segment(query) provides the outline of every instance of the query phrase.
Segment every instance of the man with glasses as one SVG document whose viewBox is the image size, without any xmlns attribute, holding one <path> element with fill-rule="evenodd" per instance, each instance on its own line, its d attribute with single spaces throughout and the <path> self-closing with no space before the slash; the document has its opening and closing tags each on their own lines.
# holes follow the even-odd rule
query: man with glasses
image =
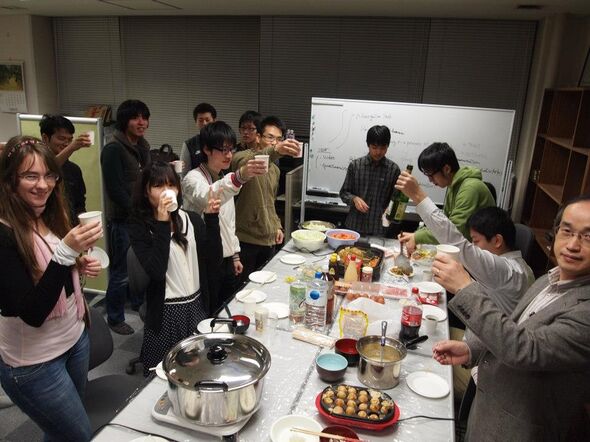
<svg viewBox="0 0 590 442">
<path fill-rule="evenodd" d="M 367 133 L 366 140 L 368 148 L 368 154 L 352 161 L 349 165 L 346 176 L 340 191 L 340 199 L 351 207 L 345 222 L 346 227 L 363 234 L 382 235 L 384 231 L 381 218 L 391 197 L 395 183 L 400 173 L 400 169 L 397 164 L 386 157 L 391 138 L 389 127 L 377 125 L 370 128 Z"/>
<path fill-rule="evenodd" d="M 189 171 L 198 166 L 198 155 L 201 149 L 200 136 L 201 135 L 197 134 L 184 142 L 181 149 L 180 160 L 182 160 L 184 164 L 182 176 L 183 176 Z M 200 103 L 193 109 L 193 117 L 196 126 L 199 131 L 208 124 L 217 120 L 217 111 L 210 103 Z"/>
<path fill-rule="evenodd" d="M 241 138 L 240 142 L 236 147 L 238 151 L 253 149 L 255 150 L 259 141 L 258 129 L 262 118 L 261 114 L 250 109 L 242 114 L 239 120 L 239 130 Z"/>
<path fill-rule="evenodd" d="M 454 151 L 446 142 L 435 142 L 422 151 L 418 159 L 418 167 L 428 178 L 431 183 L 438 187 L 447 188 L 443 209 L 444 214 L 466 238 L 470 239 L 467 221 L 472 214 L 481 208 L 495 206 L 495 201 L 488 188 L 482 180 L 482 175 L 479 169 L 469 166 L 460 167 Z M 402 233 L 399 238 L 401 243 L 405 243 L 409 254 L 415 250 L 417 244 L 439 244 L 431 231 L 424 227 L 419 229 L 413 233 Z"/>
<path fill-rule="evenodd" d="M 269 155 L 268 172 L 263 175 L 254 177 L 244 184 L 236 203 L 236 234 L 240 241 L 240 255 L 243 266 L 242 279 L 246 278 L 251 272 L 263 266 L 275 254 L 275 245 L 283 243 L 284 235 L 280 220 L 275 209 L 275 200 L 279 182 L 280 170 L 274 162 L 284 155 L 297 156 L 300 151 L 300 144 L 295 140 L 284 140 L 285 126 L 282 120 L 274 116 L 268 116 L 261 121 L 259 129 L 260 142 L 255 147 L 236 153 L 233 157 L 231 164 L 231 170 L 236 171 L 257 155 Z"/>
<path fill-rule="evenodd" d="M 441 341 L 433 347 L 434 358 L 444 365 L 479 366 L 477 390 L 469 417 L 467 440 L 516 440 L 521 441 L 588 440 L 587 428 L 584 424 L 585 404 L 590 403 L 590 286 L 590 194 L 570 200 L 557 214 L 553 252 L 558 265 L 536 281 L 524 295 L 511 314 L 506 314 L 477 282 L 473 282 L 470 276 L 460 264 L 446 255 L 437 255 L 433 267 L 434 278 L 448 290 L 457 293 L 448 305 L 478 339 L 469 338 L 465 341 Z"/>
<path fill-rule="evenodd" d="M 86 201 L 86 189 L 82 172 L 79 166 L 69 160 L 69 157 L 80 148 L 91 146 L 90 137 L 87 133 L 81 134 L 74 139 L 75 128 L 72 122 L 68 119 L 60 115 L 49 115 L 45 114 L 39 123 L 41 136 L 43 141 L 55 155 L 58 162 L 61 166 L 63 172 L 65 189 L 70 209 L 70 220 L 73 226 L 78 224 L 78 220 L 77 215 L 86 211 L 85 203 Z"/>
</svg>

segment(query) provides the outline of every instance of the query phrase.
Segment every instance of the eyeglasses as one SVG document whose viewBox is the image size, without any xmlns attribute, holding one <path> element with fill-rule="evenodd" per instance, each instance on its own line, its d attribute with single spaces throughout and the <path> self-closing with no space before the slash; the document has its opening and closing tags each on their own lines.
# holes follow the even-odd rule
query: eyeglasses
<svg viewBox="0 0 590 442">
<path fill-rule="evenodd" d="M 563 239 L 570 240 L 574 237 L 576 237 L 580 243 L 586 247 L 590 247 L 590 233 L 588 232 L 584 233 L 576 232 L 567 227 L 559 226 L 555 229 L 556 237 L 560 237 Z"/>
<path fill-rule="evenodd" d="M 264 138 L 266 141 L 271 142 L 281 142 L 285 139 L 282 136 L 276 137 L 272 135 L 268 134 L 265 134 L 261 137 Z"/>
<path fill-rule="evenodd" d="M 240 127 L 239 129 L 240 131 L 245 133 L 247 132 L 251 133 L 256 131 L 256 127 Z"/>
<path fill-rule="evenodd" d="M 49 173 L 43 176 L 37 174 L 31 173 L 24 173 L 19 175 L 20 178 L 30 184 L 37 184 L 40 180 L 42 176 L 44 180 L 47 184 L 54 185 L 61 177 L 57 174 L 53 173 Z"/>
<path fill-rule="evenodd" d="M 435 171 L 427 172 L 423 172 L 424 175 L 428 178 L 430 178 L 436 174 L 440 172 L 441 172 L 441 170 L 437 170 Z"/>
<path fill-rule="evenodd" d="M 234 147 L 225 147 L 221 148 L 215 148 L 215 150 L 217 150 L 223 154 L 226 155 L 229 153 L 233 153 L 232 154 L 236 152 L 236 148 Z"/>
</svg>

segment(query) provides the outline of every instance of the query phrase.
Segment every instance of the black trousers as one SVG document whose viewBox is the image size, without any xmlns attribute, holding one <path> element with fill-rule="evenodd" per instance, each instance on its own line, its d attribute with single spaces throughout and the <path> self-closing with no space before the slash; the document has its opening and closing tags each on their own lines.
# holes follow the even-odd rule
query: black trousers
<svg viewBox="0 0 590 442">
<path fill-rule="evenodd" d="M 244 268 L 240 279 L 242 282 L 248 279 L 249 274 L 263 267 L 274 255 L 276 253 L 275 246 L 265 246 L 252 244 L 248 243 L 240 242 L 240 249 L 241 247 L 240 256 Z"/>
</svg>

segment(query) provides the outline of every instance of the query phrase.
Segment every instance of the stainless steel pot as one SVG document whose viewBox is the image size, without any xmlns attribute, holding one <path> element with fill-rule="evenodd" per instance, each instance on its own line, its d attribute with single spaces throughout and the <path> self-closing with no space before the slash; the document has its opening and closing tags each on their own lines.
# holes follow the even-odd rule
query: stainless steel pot
<svg viewBox="0 0 590 442">
<path fill-rule="evenodd" d="M 395 387 L 399 382 L 402 360 L 407 356 L 407 350 L 405 345 L 394 338 L 384 337 L 383 356 L 381 360 L 381 336 L 372 335 L 360 338 L 357 343 L 356 347 L 360 357 L 357 375 L 360 382 L 366 386 L 378 389 L 389 389 Z"/>
<path fill-rule="evenodd" d="M 163 367 L 168 379 L 168 394 L 176 414 L 189 421 L 199 425 L 221 426 L 228 425 L 247 419 L 256 412 L 259 406 L 264 382 L 264 377 L 270 368 L 271 358 L 267 349 L 257 341 L 246 336 L 226 333 L 211 333 L 192 336 L 178 343 L 168 354 L 164 360 Z"/>
</svg>

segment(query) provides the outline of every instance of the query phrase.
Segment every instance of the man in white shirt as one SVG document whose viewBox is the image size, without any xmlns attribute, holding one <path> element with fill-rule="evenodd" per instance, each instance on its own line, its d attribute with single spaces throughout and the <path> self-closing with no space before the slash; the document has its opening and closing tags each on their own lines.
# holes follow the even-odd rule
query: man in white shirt
<svg viewBox="0 0 590 442">
<path fill-rule="evenodd" d="M 437 255 L 433 267 L 434 279 L 456 295 L 448 306 L 478 338 L 464 341 L 441 341 L 433 347 L 434 359 L 445 365 L 479 366 L 477 391 L 469 418 L 467 440 L 517 440 L 521 441 L 568 440 L 582 431 L 584 404 L 590 403 L 590 286 L 590 194 L 571 200 L 557 215 L 553 250 L 558 266 L 536 281 L 526 293 L 510 315 L 503 312 L 479 283 L 473 281 L 461 265 L 446 255 Z"/>
</svg>

